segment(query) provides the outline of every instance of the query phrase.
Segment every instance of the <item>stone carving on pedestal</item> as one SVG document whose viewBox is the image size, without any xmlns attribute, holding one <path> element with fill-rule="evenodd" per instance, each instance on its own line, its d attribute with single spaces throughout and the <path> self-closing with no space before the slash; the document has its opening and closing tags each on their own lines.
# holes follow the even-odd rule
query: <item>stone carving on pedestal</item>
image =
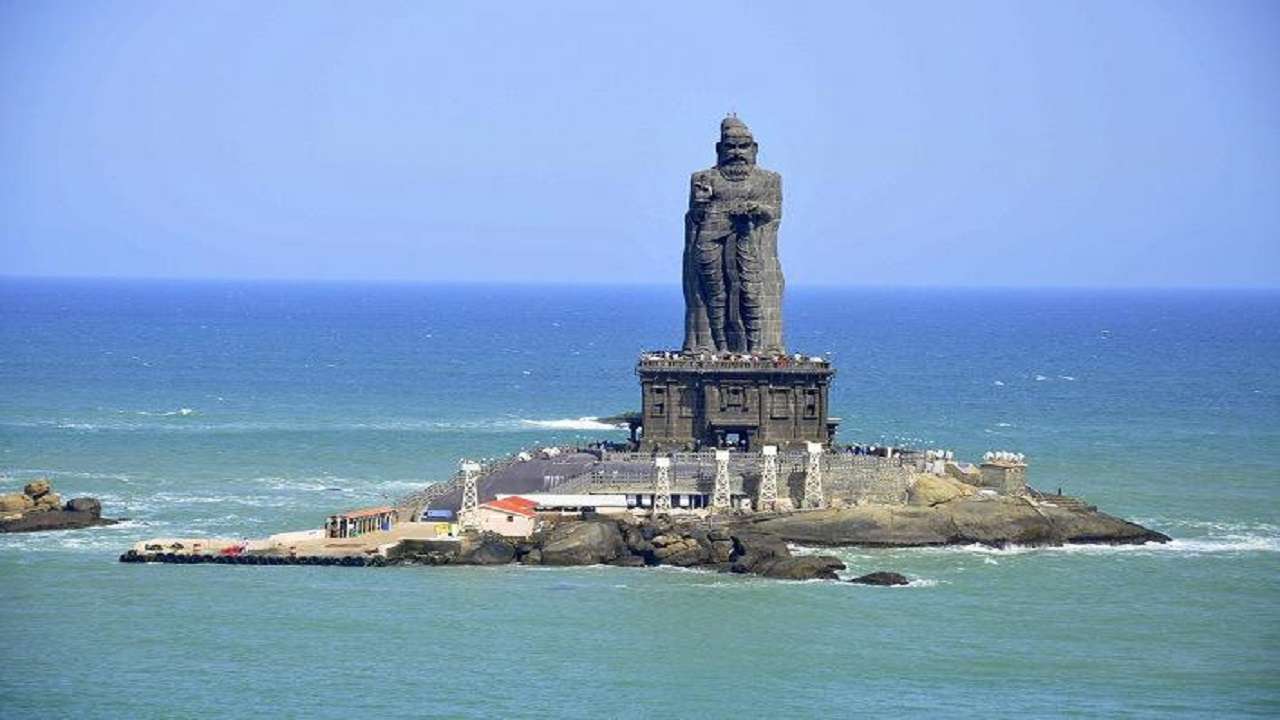
<svg viewBox="0 0 1280 720">
<path fill-rule="evenodd" d="M 748 127 L 734 115 L 721 122 L 716 167 L 693 173 L 686 222 L 683 276 L 686 305 L 686 331 L 683 349 L 687 352 L 741 352 L 773 356 L 785 354 L 782 336 L 781 301 L 784 283 L 776 248 L 782 201 L 780 175 L 756 166 L 757 145 Z"/>
</svg>

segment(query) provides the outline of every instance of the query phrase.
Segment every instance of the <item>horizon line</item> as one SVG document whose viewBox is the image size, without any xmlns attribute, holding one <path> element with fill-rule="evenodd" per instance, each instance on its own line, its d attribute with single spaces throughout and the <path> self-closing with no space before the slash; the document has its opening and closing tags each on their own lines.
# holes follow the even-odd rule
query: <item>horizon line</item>
<svg viewBox="0 0 1280 720">
<path fill-rule="evenodd" d="M 264 276 L 200 276 L 178 275 L 169 276 L 64 274 L 58 275 L 0 273 L 0 282 L 15 281 L 58 281 L 168 283 L 336 285 L 474 287 L 505 287 L 624 288 L 679 288 L 680 282 L 642 281 L 598 282 L 578 280 L 533 281 L 504 279 L 484 280 L 455 280 L 396 278 L 343 278 Z M 1143 285 L 1069 284 L 983 285 L 969 284 L 841 284 L 821 282 L 801 282 L 789 281 L 786 289 L 946 290 L 1025 290 L 1168 291 L 1185 290 L 1255 291 L 1280 291 L 1280 284 L 1209 284 Z"/>
</svg>

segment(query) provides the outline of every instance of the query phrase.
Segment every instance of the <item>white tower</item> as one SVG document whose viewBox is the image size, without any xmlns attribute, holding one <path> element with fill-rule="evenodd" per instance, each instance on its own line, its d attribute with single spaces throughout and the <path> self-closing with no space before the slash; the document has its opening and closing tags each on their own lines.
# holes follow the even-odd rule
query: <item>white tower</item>
<svg viewBox="0 0 1280 720">
<path fill-rule="evenodd" d="M 479 464 L 471 461 L 463 461 L 461 465 L 463 476 L 463 493 L 459 517 L 460 523 L 463 530 L 478 530 L 480 526 L 477 480 L 481 468 Z"/>
<path fill-rule="evenodd" d="M 669 514 L 671 510 L 671 478 L 670 474 L 671 462 L 670 457 L 658 457 L 654 459 L 655 473 L 654 497 L 652 513 L 655 517 L 662 514 Z"/>
<path fill-rule="evenodd" d="M 757 501 L 757 510 L 775 510 L 777 503 L 777 446 L 767 445 L 761 449 L 761 476 Z"/>
<path fill-rule="evenodd" d="M 803 500 L 805 508 L 821 508 L 825 506 L 821 463 L 823 450 L 823 446 L 819 443 L 807 442 L 808 460 L 805 477 L 804 496 Z"/>
<path fill-rule="evenodd" d="M 729 509 L 731 502 L 729 471 L 729 462 L 730 454 L 728 450 L 715 450 L 716 471 L 712 505 L 713 509 Z"/>
</svg>

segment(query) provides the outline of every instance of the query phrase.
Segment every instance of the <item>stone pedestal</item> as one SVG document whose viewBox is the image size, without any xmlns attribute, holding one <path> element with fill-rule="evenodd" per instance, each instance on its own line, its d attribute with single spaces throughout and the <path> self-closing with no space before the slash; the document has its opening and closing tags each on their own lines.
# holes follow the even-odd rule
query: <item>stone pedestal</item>
<svg viewBox="0 0 1280 720">
<path fill-rule="evenodd" d="M 735 447 L 754 452 L 769 444 L 785 449 L 806 449 L 808 443 L 830 444 L 835 429 L 828 412 L 828 388 L 835 371 L 825 359 L 789 356 L 775 358 L 729 359 L 669 352 L 645 354 L 636 367 L 642 390 L 642 434 L 637 444 L 642 451 L 673 451 L 727 447 Z"/>
</svg>

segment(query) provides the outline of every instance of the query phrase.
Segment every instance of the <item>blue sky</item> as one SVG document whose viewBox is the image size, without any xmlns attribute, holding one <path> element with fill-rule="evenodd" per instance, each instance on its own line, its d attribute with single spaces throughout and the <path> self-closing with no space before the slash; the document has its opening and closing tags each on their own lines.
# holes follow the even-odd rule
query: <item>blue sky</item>
<svg viewBox="0 0 1280 720">
<path fill-rule="evenodd" d="M 429 281 L 678 282 L 688 173 L 711 164 L 719 118 L 734 109 L 758 135 L 761 164 L 783 173 L 786 204 L 779 245 L 789 283 L 855 285 L 1280 286 L 1280 4 L 1272 2 L 645 3 L 3 2 L 0 14 L 0 274 L 149 277 L 249 277 Z"/>
</svg>

